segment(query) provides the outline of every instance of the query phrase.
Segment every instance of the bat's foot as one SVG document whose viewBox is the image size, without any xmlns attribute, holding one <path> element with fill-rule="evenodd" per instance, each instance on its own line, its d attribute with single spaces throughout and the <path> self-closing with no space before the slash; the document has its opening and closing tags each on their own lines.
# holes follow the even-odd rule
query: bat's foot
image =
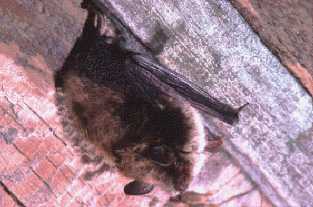
<svg viewBox="0 0 313 207">
<path fill-rule="evenodd" d="M 85 24 L 85 28 L 93 28 L 88 30 L 93 32 L 93 34 L 104 39 L 106 43 L 110 44 L 119 43 L 123 41 L 123 37 L 120 33 L 120 32 L 113 29 L 112 30 L 113 26 L 112 24 L 104 15 L 99 7 L 91 0 L 84 0 L 81 4 L 81 8 L 86 9 L 88 12 L 88 16 Z"/>
<path fill-rule="evenodd" d="M 86 26 L 90 28 L 93 27 L 95 32 L 98 34 L 96 35 L 102 35 L 104 34 L 103 27 L 103 16 L 100 9 L 90 0 L 83 0 L 81 4 L 81 8 L 86 9 L 88 12 L 87 21 L 86 19 L 85 28 Z"/>
</svg>

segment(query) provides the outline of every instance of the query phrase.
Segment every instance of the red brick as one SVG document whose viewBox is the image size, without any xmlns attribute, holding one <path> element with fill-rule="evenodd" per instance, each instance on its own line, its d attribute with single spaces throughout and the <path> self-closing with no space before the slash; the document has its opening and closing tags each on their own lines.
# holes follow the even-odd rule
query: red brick
<svg viewBox="0 0 313 207">
<path fill-rule="evenodd" d="M 5 138 L 4 140 L 1 136 L 0 143 L 0 147 L 1 149 L 7 146 L 8 146 L 8 145 L 5 140 Z M 1 109 L 0 111 L 0 117 L 1 115 Z M 0 125 L 1 123 L 1 117 L 0 119 Z"/>
<path fill-rule="evenodd" d="M 87 206 L 83 203 L 81 203 L 77 201 L 72 202 L 74 203 L 70 203 L 72 204 L 68 207 L 82 207 Z"/>
<path fill-rule="evenodd" d="M 26 139 L 16 139 L 15 143 L 18 149 L 22 151 L 27 157 L 28 159 L 32 160 L 38 157 L 40 157 L 44 156 L 48 153 L 55 152 L 61 150 L 64 146 L 62 142 L 56 138 L 54 137 L 49 137 L 42 139 L 40 138 L 30 137 Z"/>
<path fill-rule="evenodd" d="M 23 203 L 27 203 L 33 194 L 37 192 L 43 187 L 45 186 L 44 184 L 32 170 L 27 167 L 21 167 L 18 169 L 13 173 L 9 175 L 3 177 L 2 181 Z"/>
<path fill-rule="evenodd" d="M 55 152 L 60 151 L 66 147 L 63 143 L 63 142 L 56 138 L 57 137 L 52 136 L 50 137 L 45 138 L 45 143 L 48 148 L 49 148 L 49 152 L 52 153 L 50 152 Z"/>
<path fill-rule="evenodd" d="M 51 196 L 49 200 L 45 203 L 39 206 L 42 207 L 58 207 L 58 205 L 56 205 L 56 201 L 55 197 Z"/>
<path fill-rule="evenodd" d="M 63 174 L 60 170 L 56 170 L 58 171 L 54 174 L 49 183 L 53 191 L 53 192 L 61 194 L 65 191 L 66 188 L 70 183 Z"/>
<path fill-rule="evenodd" d="M 83 206 L 85 205 L 81 202 L 76 200 L 77 199 L 73 197 L 73 196 L 68 193 L 65 194 L 61 196 L 63 197 L 56 199 L 58 200 L 57 205 L 58 206 L 65 206 L 78 207 Z"/>
<path fill-rule="evenodd" d="M 9 194 L 6 192 L 4 190 L 1 186 L 0 189 L 0 206 L 3 207 L 16 207 L 18 206 Z"/>
<path fill-rule="evenodd" d="M 97 199 L 97 206 L 101 207 L 102 206 L 107 206 L 111 205 L 114 200 L 114 195 L 103 195 Z"/>
<path fill-rule="evenodd" d="M 70 153 L 68 153 L 65 155 L 68 162 L 66 162 L 66 166 L 67 166 L 74 171 L 81 171 L 79 170 L 85 167 L 85 166 L 86 165 L 81 162 L 81 158 L 80 156 L 76 154 L 74 155 Z"/>
<path fill-rule="evenodd" d="M 71 180 L 73 179 L 75 175 L 74 172 L 67 166 L 65 165 L 60 168 L 60 169 L 63 174 L 66 178 L 67 180 Z"/>
<path fill-rule="evenodd" d="M 115 193 L 123 191 L 123 187 L 132 180 L 123 176 L 119 176 L 117 177 L 113 175 L 109 174 L 104 175 L 106 176 L 101 176 L 102 179 L 93 186 L 98 192 L 104 193 L 108 192 L 109 193 Z M 115 183 L 114 184 L 114 185 L 111 184 Z M 98 177 L 97 179 L 99 179 Z"/>
<path fill-rule="evenodd" d="M 50 201 L 52 201 L 56 198 L 55 197 L 47 186 L 46 185 L 42 187 L 41 187 L 38 191 L 34 193 L 29 197 L 28 198 L 26 203 L 24 204 L 27 206 L 35 206 L 33 207 L 42 206 L 53 206 L 53 202 Z"/>
<path fill-rule="evenodd" d="M 94 185 L 96 191 L 98 192 L 105 193 L 107 191 L 108 187 L 108 183 L 96 183 L 95 186 Z"/>
<path fill-rule="evenodd" d="M 61 141 L 54 137 L 48 137 L 44 139 L 43 139 L 41 144 L 38 147 L 36 154 L 36 156 L 43 156 L 49 153 L 51 153 L 55 152 L 60 151 L 65 147 Z"/>
<path fill-rule="evenodd" d="M 165 204 L 167 205 L 165 206 L 170 207 L 190 207 L 190 205 L 179 202 L 169 202 Z M 213 206 L 209 205 L 207 206 L 207 204 L 205 207 L 216 207 L 218 206 Z"/>
<path fill-rule="evenodd" d="M 7 167 L 6 164 L 7 166 L 7 161 L 1 154 L 0 152 L 0 174 L 1 176 L 2 172 L 7 172 Z"/>
<path fill-rule="evenodd" d="M 25 154 L 29 160 L 33 160 L 37 153 L 40 146 L 42 142 L 43 141 L 38 138 L 30 137 L 26 139 L 17 139 L 15 140 L 15 144 L 19 150 L 23 152 L 23 154 Z"/>
<path fill-rule="evenodd" d="M 69 190 L 70 193 L 74 195 L 74 194 L 78 194 L 76 193 L 87 187 L 87 183 L 86 185 L 81 179 L 76 179 L 78 180 L 73 181 L 73 183 L 70 189 Z"/>
<path fill-rule="evenodd" d="M 18 167 L 27 161 L 27 159 L 19 152 L 17 150 L 13 145 L 6 145 L 5 147 L 1 148 L 0 153 L 0 165 L 1 163 L 0 169 L 0 173 L 5 172 L 15 171 Z"/>
<path fill-rule="evenodd" d="M 7 128 L 15 128 L 19 130 L 22 130 L 20 126 L 15 122 L 14 123 L 14 119 L 10 116 L 12 116 L 12 114 L 10 115 L 7 113 L 11 113 L 11 107 L 9 103 L 5 100 L 2 98 L 0 98 L 0 105 L 1 105 L 3 109 L 0 109 L 0 124 L 1 126 L 5 126 Z M 6 143 L 4 139 L 0 139 L 2 140 L 5 145 Z M 0 148 L 2 144 L 0 140 Z M 1 80 L 0 78 L 0 82 L 2 82 Z"/>
<path fill-rule="evenodd" d="M 57 169 L 55 167 L 51 162 L 46 159 L 43 159 L 38 163 L 36 167 L 34 167 L 35 172 L 46 181 L 47 181 L 51 178 L 53 174 L 55 174 Z"/>
<path fill-rule="evenodd" d="M 11 186 L 11 189 L 14 193 L 18 197 L 23 200 L 28 200 L 32 194 L 33 194 L 39 190 L 40 188 L 44 186 L 44 184 L 32 171 L 28 171 L 30 172 L 19 182 L 15 183 Z"/>
<path fill-rule="evenodd" d="M 50 153 L 47 155 L 47 159 L 49 159 L 54 165 L 58 167 L 64 163 L 65 157 L 63 154 L 64 153 L 58 152 L 53 152 L 55 153 Z"/>
<path fill-rule="evenodd" d="M 72 196 L 68 193 L 64 193 L 66 194 L 60 195 L 61 196 L 57 198 L 56 204 L 58 204 L 55 206 L 68 206 L 69 203 L 73 200 Z"/>
</svg>

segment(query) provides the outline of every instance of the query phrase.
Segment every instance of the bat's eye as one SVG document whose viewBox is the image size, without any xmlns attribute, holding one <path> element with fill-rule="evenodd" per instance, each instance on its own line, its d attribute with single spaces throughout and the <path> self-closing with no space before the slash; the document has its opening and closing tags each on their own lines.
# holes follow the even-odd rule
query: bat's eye
<svg viewBox="0 0 313 207">
<path fill-rule="evenodd" d="M 153 162 L 154 161 L 157 164 L 161 166 L 168 166 L 172 165 L 175 161 L 174 154 L 172 150 L 167 146 L 163 145 L 157 145 L 155 146 L 151 146 L 149 149 L 149 156 Z"/>
</svg>

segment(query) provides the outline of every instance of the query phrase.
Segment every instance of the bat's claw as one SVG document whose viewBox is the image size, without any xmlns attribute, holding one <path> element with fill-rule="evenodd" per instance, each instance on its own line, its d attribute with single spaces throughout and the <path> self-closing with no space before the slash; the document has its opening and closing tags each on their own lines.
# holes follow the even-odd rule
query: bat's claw
<svg viewBox="0 0 313 207">
<path fill-rule="evenodd" d="M 81 8 L 86 9 L 88 12 L 88 17 L 90 20 L 88 21 L 90 26 L 94 27 L 94 31 L 95 35 L 100 36 L 104 39 L 106 43 L 111 44 L 118 43 L 123 41 L 123 37 L 122 34 L 120 34 L 118 30 L 114 30 L 112 31 L 109 25 L 110 25 L 106 19 L 101 9 L 96 3 L 91 0 L 83 0 L 81 4 Z"/>
</svg>

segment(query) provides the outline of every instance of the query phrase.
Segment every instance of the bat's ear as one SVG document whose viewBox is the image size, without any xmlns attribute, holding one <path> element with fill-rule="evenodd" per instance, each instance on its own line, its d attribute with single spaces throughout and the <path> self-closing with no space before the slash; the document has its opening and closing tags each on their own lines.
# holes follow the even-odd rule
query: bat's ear
<svg viewBox="0 0 313 207">
<path fill-rule="evenodd" d="M 129 183 L 124 186 L 124 193 L 128 195 L 142 195 L 150 193 L 153 189 L 155 187 L 151 184 L 150 184 L 136 180 L 133 181 Z"/>
</svg>

